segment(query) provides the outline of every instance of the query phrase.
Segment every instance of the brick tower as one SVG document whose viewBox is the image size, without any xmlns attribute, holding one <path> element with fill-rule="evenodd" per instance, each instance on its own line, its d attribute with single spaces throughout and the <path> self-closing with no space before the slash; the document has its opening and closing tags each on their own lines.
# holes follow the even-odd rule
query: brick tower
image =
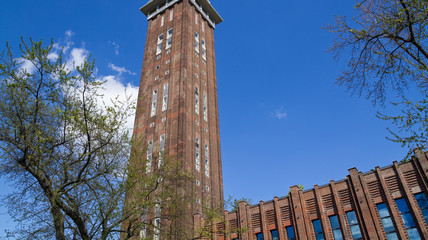
<svg viewBox="0 0 428 240">
<path fill-rule="evenodd" d="M 186 185 L 184 192 L 189 200 L 188 207 L 189 214 L 182 220 L 192 227 L 195 225 L 194 214 L 203 212 L 203 206 L 213 208 L 223 208 L 223 202 L 222 167 L 220 153 L 220 142 L 214 40 L 214 31 L 216 24 L 222 22 L 221 18 L 208 0 L 152 0 L 139 9 L 148 17 L 148 26 L 139 93 L 134 131 L 134 136 L 141 136 L 148 146 L 148 151 L 140 158 L 147 158 L 147 175 L 160 165 L 153 156 L 159 151 L 163 151 L 166 156 L 171 156 L 180 162 L 181 166 L 186 172 L 191 173 L 193 179 L 191 184 Z"/>
</svg>

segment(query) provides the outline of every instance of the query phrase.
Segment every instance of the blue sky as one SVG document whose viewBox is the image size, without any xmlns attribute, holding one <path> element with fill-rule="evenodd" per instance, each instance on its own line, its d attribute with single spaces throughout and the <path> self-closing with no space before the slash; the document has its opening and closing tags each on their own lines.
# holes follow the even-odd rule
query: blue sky
<svg viewBox="0 0 428 240">
<path fill-rule="evenodd" d="M 273 0 L 237 0 L 221 1 L 210 1 L 225 21 L 215 29 L 219 109 L 225 196 L 246 197 L 256 202 L 286 195 L 290 186 L 300 184 L 308 188 L 316 184 L 320 185 L 344 178 L 348 173 L 347 169 L 356 167 L 361 171 L 368 171 L 376 166 L 384 166 L 404 157 L 406 151 L 396 144 L 386 140 L 388 123 L 375 117 L 377 111 L 389 112 L 389 108 L 373 107 L 369 101 L 347 93 L 345 88 L 335 85 L 335 79 L 345 67 L 344 61 L 335 61 L 327 51 L 335 36 L 322 28 L 334 22 L 334 15 L 354 15 L 353 1 L 333 0 L 321 1 L 317 0 L 297 1 Z M 67 58 L 77 61 L 89 55 L 96 59 L 97 77 L 109 80 L 111 89 L 128 88 L 132 93 L 138 87 L 143 56 L 147 24 L 146 18 L 138 9 L 147 1 L 79 0 L 2 0 L 0 4 L 0 45 L 3 50 L 7 40 L 16 48 L 21 36 L 28 40 L 30 36 L 37 41 L 41 38 L 48 42 L 52 36 L 54 41 L 62 45 L 69 45 Z M 0 207 L 0 239 L 4 236 L 3 229 L 14 224 L 7 218 L 6 209 Z M 0 192 L 5 193 L 10 191 L 3 179 Z"/>
</svg>

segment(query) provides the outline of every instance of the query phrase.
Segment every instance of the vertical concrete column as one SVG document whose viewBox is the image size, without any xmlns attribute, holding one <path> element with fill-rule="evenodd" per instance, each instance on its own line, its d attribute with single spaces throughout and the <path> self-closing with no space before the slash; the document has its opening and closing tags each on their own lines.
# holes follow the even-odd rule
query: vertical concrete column
<svg viewBox="0 0 428 240">
<path fill-rule="evenodd" d="M 425 227 L 425 221 L 421 214 L 418 212 L 419 207 L 413 194 L 407 186 L 405 179 L 402 172 L 400 171 L 398 167 L 398 163 L 394 160 L 393 165 L 394 169 L 398 176 L 399 184 L 401 185 L 404 192 L 404 196 L 409 204 L 410 205 L 409 207 L 416 219 L 416 221 L 418 225 L 424 239 L 428 239 L 428 231 Z"/>
<path fill-rule="evenodd" d="M 320 218 L 322 225 L 322 226 L 324 233 L 326 239 L 334 239 L 333 234 L 332 236 L 332 231 L 329 231 L 329 229 L 331 229 L 326 218 L 327 218 L 325 214 L 324 208 L 322 203 L 321 202 L 322 200 L 319 191 L 318 185 L 314 185 L 315 197 L 316 197 L 317 205 L 318 208 L 320 213 Z"/>
<path fill-rule="evenodd" d="M 394 200 L 386 185 L 383 175 L 381 172 L 379 167 L 377 165 L 376 170 L 376 175 L 377 173 L 383 192 L 384 190 L 386 200 L 386 204 L 387 204 L 391 213 L 391 216 L 394 222 L 396 223 L 398 235 L 402 238 L 408 238 L 407 234 L 401 220 L 401 216 L 396 205 Z"/>
<path fill-rule="evenodd" d="M 239 239 L 245 240 L 249 240 L 249 233 L 251 228 L 249 218 L 248 220 L 249 212 L 249 208 L 248 204 L 244 201 L 240 201 L 238 205 L 237 213 L 238 221 L 238 227 L 241 229 L 248 229 L 248 231 L 240 231 L 239 235 L 238 233 Z"/>
<path fill-rule="evenodd" d="M 277 226 L 278 233 L 279 237 L 280 240 L 285 239 L 284 228 L 283 223 L 282 225 L 280 209 L 278 202 L 278 197 L 275 196 L 274 199 L 274 209 L 276 218 Z"/>
<path fill-rule="evenodd" d="M 289 197 L 291 200 L 291 212 L 294 212 L 294 218 L 293 220 L 295 224 L 295 234 L 297 239 L 302 240 L 307 240 L 305 220 L 303 212 L 304 210 L 301 203 L 299 192 L 301 192 L 297 186 L 296 185 L 291 187 L 290 188 L 290 193 Z"/>
<path fill-rule="evenodd" d="M 353 190 L 354 190 L 356 199 L 357 200 L 356 205 L 356 207 L 359 207 L 359 211 L 361 214 L 364 221 L 360 221 L 360 224 L 364 224 L 365 228 L 367 231 L 368 238 L 371 240 L 379 239 L 379 237 L 377 233 L 376 225 L 378 226 L 377 222 L 373 220 L 372 213 L 371 215 L 371 210 L 373 210 L 369 205 L 364 192 L 365 192 L 362 185 L 360 181 L 358 170 L 356 168 L 352 168 L 348 170 L 350 174 L 350 178 Z"/>
<path fill-rule="evenodd" d="M 346 239 L 350 239 L 348 238 L 350 231 L 350 227 L 348 230 L 347 224 L 345 224 L 344 220 L 344 216 L 345 214 L 343 210 L 343 208 L 339 200 L 337 190 L 335 184 L 336 183 L 332 180 L 330 180 L 330 187 L 333 195 L 334 203 L 336 208 L 338 220 L 341 227 L 342 233 L 345 238 Z"/>
<path fill-rule="evenodd" d="M 259 207 L 261 218 L 261 222 L 263 238 L 265 239 L 269 239 L 269 236 L 267 228 L 267 224 L 265 212 L 264 207 L 264 202 L 262 201 L 259 202 Z"/>
</svg>

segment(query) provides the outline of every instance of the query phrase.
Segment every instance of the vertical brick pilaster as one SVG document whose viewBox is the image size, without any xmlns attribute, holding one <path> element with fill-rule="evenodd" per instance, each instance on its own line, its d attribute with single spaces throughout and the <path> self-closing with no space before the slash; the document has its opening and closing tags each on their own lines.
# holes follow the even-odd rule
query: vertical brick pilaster
<svg viewBox="0 0 428 240">
<path fill-rule="evenodd" d="M 251 224 L 249 220 L 249 207 L 247 203 L 243 201 L 239 202 L 237 213 L 238 217 L 238 226 L 241 230 L 246 229 L 248 230 L 246 231 L 240 231 L 240 233 L 238 235 L 239 239 L 246 240 L 250 240 L 250 234 L 252 231 Z"/>
<path fill-rule="evenodd" d="M 225 230 L 225 234 L 224 238 L 225 240 L 229 240 L 232 238 L 230 237 L 231 233 L 229 231 L 229 224 L 228 217 L 227 217 L 229 212 L 226 209 L 224 212 L 223 218 L 224 216 Z"/>
<path fill-rule="evenodd" d="M 371 212 L 372 208 L 370 208 L 363 189 L 360 179 L 358 171 L 355 167 L 351 169 L 349 169 L 351 185 L 355 193 L 356 201 L 356 207 L 359 207 L 359 211 L 355 211 L 360 213 L 365 221 L 360 221 L 360 224 L 364 224 L 365 228 L 367 231 L 366 233 L 369 239 L 372 240 L 379 239 L 376 227 L 377 223 L 373 220 Z"/>
<path fill-rule="evenodd" d="M 417 158 L 415 161 L 415 164 L 417 168 L 420 175 L 421 175 L 423 184 L 425 188 L 424 191 L 427 191 L 428 189 L 428 162 L 427 153 L 424 152 L 420 149 L 416 149 L 415 151 Z"/>
<path fill-rule="evenodd" d="M 279 237 L 280 240 L 285 239 L 284 228 L 284 227 L 281 220 L 280 209 L 278 202 L 278 197 L 274 197 L 274 207 L 276 219 L 277 224 L 277 228 Z"/>
<path fill-rule="evenodd" d="M 301 203 L 300 196 L 299 192 L 301 192 L 297 186 L 292 186 L 290 189 L 290 193 L 289 197 L 291 200 L 291 211 L 294 212 L 294 218 L 293 220 L 295 224 L 295 234 L 297 239 L 302 240 L 307 240 L 307 229 L 305 224 L 305 220 L 303 212 L 304 210 Z"/>
<path fill-rule="evenodd" d="M 267 224 L 265 212 L 264 207 L 264 203 L 265 202 L 261 201 L 259 203 L 260 214 L 261 218 L 261 222 L 263 238 L 265 239 L 269 239 L 269 236 L 267 228 Z"/>
</svg>

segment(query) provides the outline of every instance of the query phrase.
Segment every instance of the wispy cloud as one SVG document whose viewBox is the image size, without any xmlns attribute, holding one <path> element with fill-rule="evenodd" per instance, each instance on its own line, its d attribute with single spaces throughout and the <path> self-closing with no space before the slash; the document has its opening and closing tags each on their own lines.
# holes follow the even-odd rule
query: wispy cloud
<svg viewBox="0 0 428 240">
<path fill-rule="evenodd" d="M 114 47 L 114 51 L 117 56 L 119 56 L 119 50 L 120 46 L 115 42 L 112 42 L 112 44 Z"/>
<path fill-rule="evenodd" d="M 124 67 L 119 67 L 111 63 L 107 66 L 114 71 L 116 71 L 120 77 L 123 73 L 126 73 L 130 75 L 135 75 L 137 74 L 129 70 Z"/>
<path fill-rule="evenodd" d="M 286 112 L 283 108 L 282 106 L 281 108 L 277 109 L 272 115 L 273 117 L 279 119 L 277 120 L 285 119 L 287 117 L 287 113 Z"/>
</svg>

